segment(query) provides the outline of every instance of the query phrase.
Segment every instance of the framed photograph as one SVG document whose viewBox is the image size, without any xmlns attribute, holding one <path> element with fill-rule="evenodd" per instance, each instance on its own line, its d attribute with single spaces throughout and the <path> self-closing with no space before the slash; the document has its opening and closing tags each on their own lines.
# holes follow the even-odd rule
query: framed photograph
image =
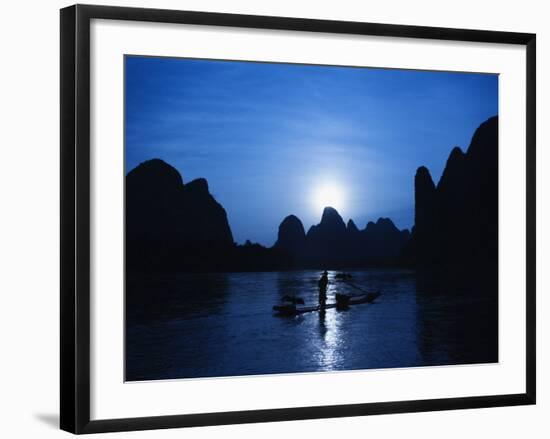
<svg viewBox="0 0 550 439">
<path fill-rule="evenodd" d="M 227 14 L 77 5 L 61 10 L 61 428 L 74 433 L 87 433 L 535 404 L 535 38 L 534 34 Z"/>
</svg>

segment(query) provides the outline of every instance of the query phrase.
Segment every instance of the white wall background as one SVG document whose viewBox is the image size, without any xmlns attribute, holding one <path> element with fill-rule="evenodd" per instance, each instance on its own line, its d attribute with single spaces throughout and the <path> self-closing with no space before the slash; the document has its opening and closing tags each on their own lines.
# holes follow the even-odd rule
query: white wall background
<svg viewBox="0 0 550 439">
<path fill-rule="evenodd" d="M 0 107 L 2 124 L 0 130 L 0 436 L 5 437 L 60 437 L 67 434 L 58 430 L 58 374 L 59 196 L 59 120 L 58 116 L 59 94 L 59 9 L 70 2 L 28 0 L 3 4 L 0 28 Z M 550 218 L 550 175 L 543 172 L 550 166 L 550 154 L 542 146 L 548 142 L 548 129 L 543 122 L 549 119 L 549 88 L 545 78 L 550 77 L 550 15 L 543 1 L 525 0 L 518 2 L 467 0 L 448 2 L 426 0 L 360 1 L 342 0 L 335 2 L 284 0 L 234 0 L 230 2 L 221 0 L 94 1 L 88 3 L 318 18 L 512 31 L 537 33 L 538 55 L 538 338 L 538 405 L 534 406 L 323 420 L 116 434 L 111 437 L 177 438 L 184 434 L 190 438 L 241 437 L 297 437 L 307 435 L 319 438 L 353 437 L 439 438 L 522 437 L 545 438 L 550 436 L 550 381 L 547 377 L 550 327 L 543 317 L 550 311 L 545 295 L 550 286 L 549 262 L 550 235 L 544 225 Z"/>
</svg>

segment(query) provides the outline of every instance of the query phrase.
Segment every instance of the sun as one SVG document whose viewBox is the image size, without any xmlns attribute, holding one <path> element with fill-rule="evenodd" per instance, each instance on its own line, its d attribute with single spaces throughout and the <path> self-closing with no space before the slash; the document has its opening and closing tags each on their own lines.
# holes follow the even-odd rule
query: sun
<svg viewBox="0 0 550 439">
<path fill-rule="evenodd" d="M 332 207 L 339 211 L 344 208 L 345 200 L 344 193 L 340 185 L 332 182 L 330 183 L 325 183 L 315 188 L 313 192 L 312 202 L 316 211 L 322 211 L 326 207 Z"/>
</svg>

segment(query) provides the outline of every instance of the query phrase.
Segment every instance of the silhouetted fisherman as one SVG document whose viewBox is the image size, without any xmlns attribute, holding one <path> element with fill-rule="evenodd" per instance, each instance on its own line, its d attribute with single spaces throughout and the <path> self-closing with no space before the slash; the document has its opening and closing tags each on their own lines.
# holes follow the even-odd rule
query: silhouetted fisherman
<svg viewBox="0 0 550 439">
<path fill-rule="evenodd" d="M 318 282 L 319 292 L 319 301 L 320 311 L 323 312 L 325 311 L 326 302 L 327 298 L 328 274 L 329 273 L 325 270 L 322 275 Z"/>
</svg>

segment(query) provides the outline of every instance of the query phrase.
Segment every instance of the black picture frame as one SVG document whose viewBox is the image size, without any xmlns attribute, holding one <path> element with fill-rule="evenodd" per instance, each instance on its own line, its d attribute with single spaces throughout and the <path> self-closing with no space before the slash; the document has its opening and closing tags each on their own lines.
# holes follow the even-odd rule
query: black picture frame
<svg viewBox="0 0 550 439">
<path fill-rule="evenodd" d="M 77 434 L 152 429 L 340 417 L 535 404 L 536 398 L 535 244 L 535 214 L 536 78 L 536 35 L 528 33 L 520 33 L 306 19 L 213 13 L 102 6 L 77 5 L 61 9 L 60 29 L 61 149 L 60 153 L 61 177 L 61 275 L 60 423 L 61 429 Z M 187 414 L 120 419 L 90 420 L 90 130 L 90 23 L 92 19 L 122 20 L 297 31 L 494 43 L 521 45 L 526 46 L 526 99 L 527 219 L 526 347 L 526 392 L 518 394 L 323 406 L 216 413 Z"/>
</svg>

